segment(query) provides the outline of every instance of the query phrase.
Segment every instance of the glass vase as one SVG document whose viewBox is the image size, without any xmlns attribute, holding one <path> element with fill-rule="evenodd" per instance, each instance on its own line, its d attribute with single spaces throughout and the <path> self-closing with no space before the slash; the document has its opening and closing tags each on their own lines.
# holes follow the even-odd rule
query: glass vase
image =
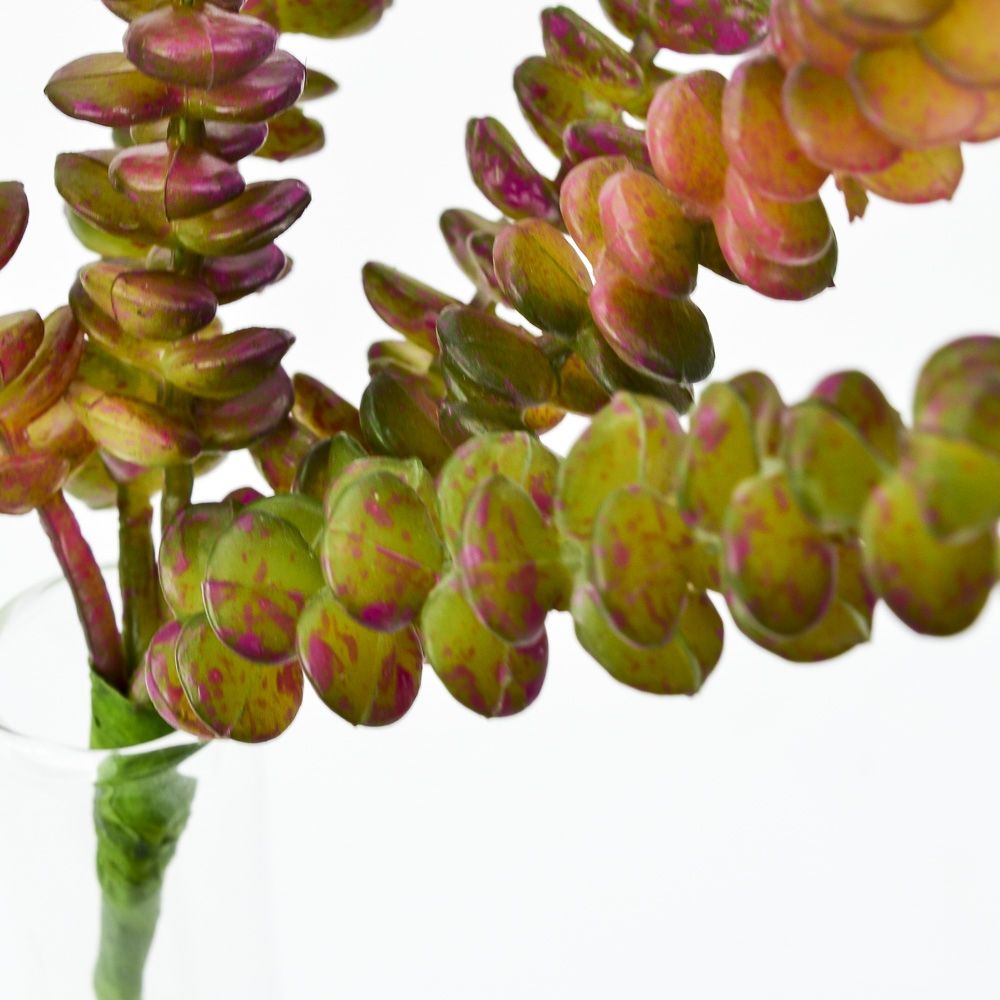
<svg viewBox="0 0 1000 1000">
<path fill-rule="evenodd" d="M 277 997 L 263 782 L 252 751 L 226 744 L 202 745 L 178 733 L 122 752 L 87 750 L 90 713 L 87 657 L 68 588 L 59 581 L 29 590 L 0 612 L 0 995 L 17 1000 L 140 1000 L 214 1000 Z"/>
</svg>

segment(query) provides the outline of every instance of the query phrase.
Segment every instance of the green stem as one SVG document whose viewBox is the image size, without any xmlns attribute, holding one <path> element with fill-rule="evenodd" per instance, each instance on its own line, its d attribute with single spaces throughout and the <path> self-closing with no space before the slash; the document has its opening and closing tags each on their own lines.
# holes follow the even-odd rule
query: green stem
<svg viewBox="0 0 1000 1000">
<path fill-rule="evenodd" d="M 164 487 L 162 496 L 161 519 L 161 531 L 165 531 L 172 521 L 190 504 L 193 490 L 194 474 L 192 466 L 188 465 L 168 467 L 165 471 Z"/>
<path fill-rule="evenodd" d="M 118 489 L 119 533 L 120 550 L 119 563 L 120 586 L 123 603 L 123 640 L 126 668 L 130 678 L 144 654 L 150 640 L 162 621 L 162 607 L 155 550 L 152 532 L 153 508 L 146 493 L 124 483 Z"/>
<path fill-rule="evenodd" d="M 114 755 L 102 764 L 95 787 L 94 819 L 97 836 L 97 874 L 102 893 L 101 929 L 98 957 L 94 974 L 94 989 L 97 1000 L 141 1000 L 144 969 L 159 918 L 163 878 L 189 817 L 196 781 L 178 772 L 178 766 L 199 748 L 188 745 L 132 756 Z"/>
<path fill-rule="evenodd" d="M 92 669 L 110 685 L 122 692 L 127 691 L 127 679 L 120 635 L 106 583 L 90 547 L 82 535 L 78 521 L 62 493 L 58 493 L 37 511 L 72 592 L 89 650 Z"/>
</svg>

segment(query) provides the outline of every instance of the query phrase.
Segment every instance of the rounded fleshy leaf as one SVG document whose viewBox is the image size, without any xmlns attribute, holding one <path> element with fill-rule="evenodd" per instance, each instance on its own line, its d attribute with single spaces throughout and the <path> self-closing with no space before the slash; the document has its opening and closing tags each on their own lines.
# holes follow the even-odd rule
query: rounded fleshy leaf
<svg viewBox="0 0 1000 1000">
<path fill-rule="evenodd" d="M 616 29 L 629 38 L 634 38 L 649 28 L 649 20 L 647 12 L 648 4 L 645 0 L 599 0 L 601 8 Z"/>
<path fill-rule="evenodd" d="M 589 578 L 596 588 L 609 619 L 623 636 L 639 646 L 661 646 L 671 638 L 688 600 L 688 565 L 694 545 L 692 533 L 673 504 L 644 487 L 632 485 L 612 494 L 602 506 L 595 522 L 589 561 Z"/>
<path fill-rule="evenodd" d="M 326 141 L 324 128 L 321 122 L 306 115 L 297 107 L 293 107 L 268 120 L 268 138 L 255 152 L 255 156 L 281 163 L 291 159 L 313 154 L 323 149 Z"/>
<path fill-rule="evenodd" d="M 36 355 L 43 342 L 45 334 L 45 326 L 38 313 L 28 310 L 0 317 L 0 388 L 13 382 L 17 379 Z"/>
<path fill-rule="evenodd" d="M 743 482 L 734 492 L 722 524 L 724 582 L 762 626 L 781 635 L 795 635 L 814 625 L 828 609 L 836 589 L 836 554 L 832 545 L 799 507 L 784 471 L 774 471 Z"/>
<path fill-rule="evenodd" d="M 640 169 L 650 170 L 651 166 L 645 132 L 619 123 L 596 119 L 586 119 L 569 124 L 563 133 L 562 140 L 566 159 L 572 164 L 578 164 L 593 158 L 606 156 L 625 157 L 630 164 Z"/>
<path fill-rule="evenodd" d="M 563 150 L 562 133 L 573 121 L 596 118 L 618 120 L 620 116 L 616 107 L 575 73 L 545 57 L 535 56 L 524 60 L 516 69 L 514 75 L 514 90 L 523 114 L 537 135 L 555 156 L 561 156 Z"/>
<path fill-rule="evenodd" d="M 383 454 L 418 458 L 433 472 L 438 470 L 451 452 L 451 447 L 440 431 L 437 404 L 422 384 L 390 371 L 382 371 L 372 377 L 362 399 L 360 413 L 364 442 L 375 451 Z"/>
<path fill-rule="evenodd" d="M 27 227 L 29 212 L 29 208 L 23 185 L 18 182 L 2 182 L 0 186 L 0 270 L 7 265 L 19 246 Z"/>
<path fill-rule="evenodd" d="M 532 217 L 544 219 L 558 226 L 561 222 L 559 211 L 559 195 L 554 184 L 538 172 L 530 163 L 505 127 L 494 118 L 471 119 L 466 132 L 466 153 L 474 182 L 487 199 L 505 214 L 515 219 Z"/>
<path fill-rule="evenodd" d="M 432 352 L 437 352 L 436 326 L 441 312 L 449 306 L 461 304 L 457 300 L 383 264 L 367 263 L 362 270 L 363 289 L 370 305 L 384 322 L 412 342 Z"/>
<path fill-rule="evenodd" d="M 943 73 L 956 82 L 971 87 L 994 88 L 1000 87 L 1000 41 L 996 27 L 1000 18 L 1000 8 L 995 0 L 951 0 L 943 14 L 919 35 L 920 49 Z"/>
<path fill-rule="evenodd" d="M 287 272 L 289 261 L 277 246 L 270 244 L 252 252 L 206 260 L 201 271 L 201 278 L 217 297 L 221 305 L 236 301 L 280 279 Z"/>
<path fill-rule="evenodd" d="M 973 335 L 952 341 L 938 349 L 925 363 L 919 375 L 914 398 L 914 425 L 920 429 L 955 433 L 959 425 L 953 420 L 948 419 L 948 410 L 955 404 L 955 396 L 961 393 L 963 387 L 973 388 L 982 379 L 990 382 L 1000 378 L 1000 337 L 988 335 Z M 981 435 L 976 435 L 985 448 L 991 444 Z M 959 433 L 963 435 L 968 432 L 964 427 Z"/>
<path fill-rule="evenodd" d="M 599 511 L 607 498 L 621 488 L 633 485 L 645 485 L 656 494 L 665 495 L 674 489 L 680 456 L 684 446 L 684 433 L 676 413 L 666 404 L 647 397 L 620 393 L 593 418 L 560 466 L 556 507 L 556 522 L 562 535 L 582 541 L 590 541 Z"/>
<path fill-rule="evenodd" d="M 391 4 L 393 0 L 304 0 L 245 0 L 242 10 L 246 14 L 265 19 L 284 33 L 300 33 L 322 38 L 340 38 L 364 32 L 375 26 Z"/>
<path fill-rule="evenodd" d="M 421 614 L 421 637 L 427 659 L 450 694 L 465 707 L 488 718 L 508 716 L 521 712 L 535 701 L 543 685 L 548 661 L 548 641 L 544 629 L 534 641 L 522 646 L 510 645 L 481 623 L 463 594 L 461 584 L 454 575 L 441 581 L 428 598 Z"/>
<path fill-rule="evenodd" d="M 626 170 L 615 175 L 602 187 L 599 199 L 600 218 L 607 250 L 619 268 L 646 290 L 666 296 L 684 297 L 693 293 L 697 278 L 699 243 L 697 228 L 685 216 L 680 205 L 655 178 L 642 171 Z"/>
<path fill-rule="evenodd" d="M 705 219 L 710 218 L 723 195 L 728 159 L 722 140 L 722 100 L 727 80 L 714 70 L 704 70 L 676 77 L 659 88 L 648 112 L 647 143 L 654 171 L 663 185 L 686 206 L 689 215 Z"/>
<path fill-rule="evenodd" d="M 138 123 L 158 120 L 179 112 L 183 104 L 183 91 L 144 75 L 121 52 L 88 56 L 75 60 L 56 72 L 45 87 L 45 95 L 61 111 L 68 116 L 108 127 L 128 127 Z"/>
<path fill-rule="evenodd" d="M 794 266 L 779 263 L 762 255 L 734 219 L 727 206 L 721 210 L 716 221 L 716 230 L 723 255 L 734 273 L 744 284 L 761 294 L 771 298 L 787 301 L 802 301 L 813 297 L 832 287 L 838 259 L 838 246 L 835 236 L 823 255 L 812 263 Z"/>
<path fill-rule="evenodd" d="M 335 484 L 336 501 L 328 505 L 328 521 L 321 548 L 323 573 L 330 588 L 351 617 L 370 628 L 391 633 L 412 623 L 435 583 L 444 560 L 444 550 L 428 507 L 418 493 L 399 477 L 388 471 L 373 471 L 339 487 Z"/>
<path fill-rule="evenodd" d="M 599 205 L 599 195 L 605 183 L 616 174 L 630 166 L 626 158 L 617 156 L 609 157 L 602 156 L 587 160 L 573 168 L 564 179 L 560 189 L 560 201 L 562 217 L 568 230 L 577 244 L 592 264 L 597 264 L 605 247 Z"/>
<path fill-rule="evenodd" d="M 978 533 L 996 523 L 1000 515 L 1000 456 L 971 443 L 939 435 L 915 432 L 909 437 L 907 460 L 904 467 L 921 505 L 926 525 L 936 535 L 950 540 L 960 536 Z"/>
<path fill-rule="evenodd" d="M 784 456 L 790 484 L 800 505 L 825 532 L 853 533 L 872 489 L 878 484 L 886 471 L 886 466 L 862 437 L 850 424 L 822 402 L 806 401 L 788 410 L 785 431 Z"/>
<path fill-rule="evenodd" d="M 823 204 L 818 197 L 794 203 L 776 201 L 760 194 L 744 181 L 736 171 L 731 169 L 727 174 L 725 199 L 734 224 L 753 246 L 758 255 L 768 260 L 791 266 L 800 266 L 814 263 L 827 253 L 835 236 Z"/>
<path fill-rule="evenodd" d="M 688 298 L 671 298 L 643 289 L 605 257 L 598 268 L 596 283 L 590 295 L 590 306 L 594 321 L 608 342 L 622 360 L 636 368 L 670 379 L 692 383 L 706 378 L 714 367 L 715 351 L 707 321 L 700 309 Z"/>
<path fill-rule="evenodd" d="M 486 311 L 471 307 L 450 307 L 443 312 L 438 323 L 438 334 L 443 357 L 452 374 L 460 379 L 463 386 L 481 394 L 486 402 L 497 399 L 521 409 L 549 402 L 555 397 L 557 388 L 555 373 L 537 338 Z"/>
<path fill-rule="evenodd" d="M 252 390 L 272 373 L 294 342 L 292 335 L 286 330 L 254 327 L 204 340 L 189 337 L 171 344 L 162 351 L 160 362 L 163 377 L 171 384 L 195 396 L 212 399 L 227 399 Z"/>
<path fill-rule="evenodd" d="M 741 483 L 757 474 L 761 458 L 751 412 L 735 388 L 718 382 L 705 388 L 692 415 L 678 486 L 678 500 L 681 508 L 700 527 L 715 534 L 720 530 L 731 496 Z"/>
<path fill-rule="evenodd" d="M 237 450 L 248 447 L 277 429 L 287 417 L 292 404 L 292 383 L 282 368 L 278 368 L 251 390 L 229 400 L 194 399 L 192 409 L 192 414 L 205 450 Z"/>
<path fill-rule="evenodd" d="M 269 486 L 276 492 L 289 492 L 293 487 L 296 474 L 305 456 L 317 442 L 317 436 L 295 421 L 287 417 L 280 421 L 267 435 L 251 445 L 250 450 L 255 464 Z"/>
<path fill-rule="evenodd" d="M 545 518 L 551 518 L 554 512 L 554 497 L 560 462 L 558 457 L 550 451 L 533 435 L 522 432 L 506 432 L 473 437 L 454 452 L 442 470 L 438 482 L 437 491 L 445 540 L 454 557 L 460 552 L 463 525 L 470 499 L 480 482 L 491 476 L 503 476 L 524 489 Z"/>
<path fill-rule="evenodd" d="M 286 52 L 278 50 L 253 71 L 230 83 L 206 89 L 185 88 L 184 110 L 190 115 L 212 121 L 248 124 L 264 122 L 293 106 L 301 95 L 305 79 L 305 68 L 299 61 Z"/>
<path fill-rule="evenodd" d="M 697 0 L 693 3 L 682 0 L 661 0 L 650 5 L 650 27 L 652 38 L 660 46 L 682 54 L 713 53 L 720 55 L 730 55 L 744 52 L 758 43 L 765 35 L 770 4 L 765 0 Z"/>
<path fill-rule="evenodd" d="M 180 619 L 192 617 L 205 611 L 202 589 L 210 554 L 215 544 L 232 523 L 235 516 L 235 507 L 230 502 L 195 504 L 184 509 L 165 530 L 158 557 L 160 583 L 163 594 L 172 612 Z"/>
<path fill-rule="evenodd" d="M 357 408 L 317 379 L 302 373 L 294 376 L 295 399 L 294 414 L 296 420 L 318 437 L 332 437 L 344 431 L 357 437 L 360 431 L 359 417 Z"/>
<path fill-rule="evenodd" d="M 560 232 L 544 220 L 532 219 L 504 227 L 495 239 L 493 254 L 496 275 L 506 298 L 528 321 L 544 331 L 572 336 L 589 317 L 587 298 L 592 282 L 586 268 L 574 249 Z"/>
<path fill-rule="evenodd" d="M 541 634 L 548 612 L 559 606 L 565 596 L 566 580 L 560 559 L 558 535 L 523 488 L 502 475 L 493 475 L 481 482 L 468 501 L 463 522 L 462 547 L 457 559 L 465 596 L 483 624 L 506 642 L 519 645 L 533 641 Z"/>
<path fill-rule="evenodd" d="M 585 650 L 616 680 L 631 687 L 653 694 L 696 694 L 721 654 L 722 636 L 722 621 L 706 597 L 691 603 L 682 618 L 675 637 L 661 646 L 645 647 L 631 642 L 616 629 L 605 610 L 595 587 L 589 583 L 578 586 L 574 592 L 571 609 L 577 638 Z M 702 664 L 694 650 L 695 645 L 709 656 Z M 684 636 L 689 633 L 698 640 L 689 643 Z"/>
<path fill-rule="evenodd" d="M 406 627 L 390 634 L 367 628 L 350 616 L 329 590 L 324 588 L 311 599 L 299 620 L 298 631 L 299 658 L 308 679 L 327 707 L 353 725 L 382 726 L 396 722 L 411 708 L 419 690 L 422 672 L 422 652 L 414 629 Z"/>
<path fill-rule="evenodd" d="M 440 512 L 434 479 L 420 461 L 414 458 L 404 459 L 364 455 L 350 460 L 351 447 L 344 441 L 344 447 L 331 455 L 331 464 L 337 467 L 330 487 L 324 499 L 324 508 L 327 521 L 331 520 L 334 509 L 345 489 L 375 472 L 391 474 L 399 479 L 415 492 L 422 502 L 436 531 L 440 534 Z"/>
<path fill-rule="evenodd" d="M 823 24 L 802 0 L 790 0 L 785 4 L 772 5 L 772 19 L 781 22 L 789 35 L 794 36 L 794 45 L 799 51 L 801 57 L 790 66 L 782 59 L 789 71 L 800 63 L 806 62 L 823 71 L 839 77 L 845 76 L 856 51 L 856 47 Z M 775 18 L 775 7 L 779 12 Z"/>
<path fill-rule="evenodd" d="M 332 437 L 316 444 L 308 453 L 298 469 L 294 486 L 295 491 L 310 497 L 322 503 L 327 495 L 331 486 L 348 465 L 366 456 L 366 452 L 359 442 L 350 434 L 340 432 Z"/>
<path fill-rule="evenodd" d="M 872 494 L 861 521 L 860 534 L 863 543 L 866 573 L 870 583 L 897 616 L 914 631 L 932 635 L 950 635 L 962 631 L 974 622 L 985 605 L 996 578 L 997 560 L 995 531 L 992 527 L 960 541 L 952 542 L 936 538 L 925 520 L 918 497 L 911 482 L 900 472 L 883 481 Z"/>
<path fill-rule="evenodd" d="M 786 72 L 774 56 L 761 56 L 743 62 L 734 72 L 725 89 L 722 104 L 722 138 L 724 147 L 734 167 L 746 181 L 763 194 L 776 200 L 793 201 L 805 200 L 814 196 L 829 173 L 812 162 L 798 145 L 785 120 L 782 107 L 782 90 Z"/>
<path fill-rule="evenodd" d="M 839 0 L 840 6 L 847 17 L 880 27 L 902 31 L 910 31 L 926 27 L 931 24 L 949 8 L 953 0 Z"/>
<path fill-rule="evenodd" d="M 916 42 L 911 41 L 897 46 L 859 53 L 851 67 L 850 78 L 851 87 L 865 116 L 890 140 L 908 148 L 927 148 L 958 140 L 975 125 L 983 111 L 983 99 L 977 92 L 957 85 L 942 74 L 924 58 Z"/>
<path fill-rule="evenodd" d="M 147 76 L 181 87 L 211 88 L 236 80 L 257 67 L 273 52 L 277 41 L 277 33 L 274 28 L 260 20 L 227 13 L 210 5 L 198 8 L 172 5 L 163 7 L 133 21 L 124 37 L 124 50 L 130 61 Z"/>
<path fill-rule="evenodd" d="M 470 280 L 474 282 L 481 293 L 491 298 L 497 298 L 497 290 L 493 287 L 488 274 L 484 272 L 479 256 L 470 245 L 470 240 L 478 235 L 497 236 L 503 224 L 488 220 L 474 212 L 462 209 L 447 209 L 440 217 L 440 229 L 450 252 L 458 265 Z"/>
<path fill-rule="evenodd" d="M 783 86 L 783 105 L 786 121 L 795 139 L 811 160 L 828 170 L 855 173 L 877 172 L 890 167 L 901 155 L 901 149 L 882 133 L 864 116 L 848 83 L 843 79 L 808 63 L 803 63 L 790 72 Z"/>
<path fill-rule="evenodd" d="M 282 518 L 246 509 L 240 512 L 212 549 L 205 574 L 203 597 L 211 625 L 223 643 L 240 656 L 261 664 L 285 663 L 295 652 L 296 623 L 307 600 L 323 586 L 323 580 L 318 561 L 300 532 Z"/>
<path fill-rule="evenodd" d="M 957 145 L 918 150 L 904 150 L 899 159 L 886 169 L 877 172 L 860 174 L 858 178 L 867 190 L 888 200 L 906 204 L 920 204 L 943 200 L 950 200 L 956 191 L 964 170 L 961 148 Z"/>
<path fill-rule="evenodd" d="M 782 441 L 782 424 L 786 407 L 773 381 L 767 375 L 759 371 L 749 371 L 740 374 L 729 380 L 730 387 L 736 391 L 749 409 L 755 430 L 755 437 L 759 453 L 763 456 L 773 456 L 779 453 Z"/>
<path fill-rule="evenodd" d="M 870 377 L 859 371 L 843 371 L 826 376 L 810 393 L 811 398 L 821 400 L 845 419 L 861 436 L 884 462 L 894 464 L 899 456 L 903 427 L 902 421 L 897 411 L 893 408 L 877 385 Z"/>
<path fill-rule="evenodd" d="M 609 38 L 567 7 L 561 6 L 544 10 L 541 17 L 545 51 L 550 60 L 586 78 L 587 86 L 613 101 L 626 102 L 641 93 L 644 86 L 644 76 L 641 67 L 627 52 Z"/>
<path fill-rule="evenodd" d="M 294 661 L 272 666 L 263 666 L 242 657 L 221 642 L 204 615 L 189 620 L 184 626 L 177 644 L 177 665 L 181 683 L 196 716 L 216 735 L 247 743 L 258 743 L 274 739 L 288 728 L 298 713 L 303 698 L 303 679 L 300 665 Z"/>
<path fill-rule="evenodd" d="M 142 670 L 145 687 L 151 702 L 159 715 L 172 727 L 203 739 L 213 739 L 216 734 L 197 717 L 181 683 L 177 662 L 177 647 L 183 627 L 180 621 L 170 621 L 160 628 L 150 641 Z"/>
<path fill-rule="evenodd" d="M 71 465 L 64 456 L 38 452 L 27 454 L 0 455 L 0 513 L 12 515 L 25 514 L 43 505 L 60 489 L 70 473 Z"/>
<path fill-rule="evenodd" d="M 322 504 L 317 500 L 295 493 L 283 493 L 257 499 L 244 508 L 251 513 L 261 513 L 281 519 L 297 529 L 311 549 L 315 549 L 320 542 L 325 523 Z"/>
<path fill-rule="evenodd" d="M 174 235 L 186 248 L 196 253 L 207 256 L 242 254 L 263 248 L 289 228 L 304 212 L 311 199 L 308 188 L 299 180 L 252 183 L 242 195 L 211 211 L 193 218 L 180 220 L 174 224 Z"/>
</svg>

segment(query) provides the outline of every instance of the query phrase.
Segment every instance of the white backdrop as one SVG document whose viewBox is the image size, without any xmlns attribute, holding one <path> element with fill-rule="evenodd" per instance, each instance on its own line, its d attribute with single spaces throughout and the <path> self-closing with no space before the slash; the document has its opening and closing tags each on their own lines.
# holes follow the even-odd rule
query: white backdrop
<svg viewBox="0 0 1000 1000">
<path fill-rule="evenodd" d="M 874 643 L 828 666 L 794 667 L 772 658 L 729 629 L 724 662 L 698 699 L 667 702 L 619 687 L 578 649 L 568 619 L 553 622 L 551 672 L 540 702 L 520 718 L 487 724 L 452 702 L 430 671 L 412 714 L 388 731 L 354 731 L 310 698 L 292 731 L 271 747 L 233 750 L 264 770 L 269 799 L 281 998 L 653 998 L 802 1000 L 1000 996 L 1000 808 L 997 801 L 1000 608 L 993 607 L 967 635 L 942 642 L 914 636 L 879 609 Z M 339 44 L 289 38 L 289 49 L 339 78 L 343 91 L 316 109 L 328 126 L 328 150 L 299 164 L 249 164 L 253 176 L 299 175 L 312 186 L 315 203 L 282 243 L 297 264 L 287 282 L 228 311 L 229 322 L 287 326 L 300 337 L 289 364 L 318 374 L 356 402 L 365 383 L 364 346 L 387 332 L 364 303 L 358 272 L 366 259 L 382 259 L 461 296 L 467 289 L 437 233 L 436 216 L 448 205 L 487 208 L 466 175 L 462 135 L 469 115 L 497 114 L 546 167 L 551 161 L 518 117 L 509 77 L 518 60 L 540 50 L 539 0 L 400 0 L 373 34 Z M 911 210 L 874 200 L 867 219 L 848 228 L 841 208 L 833 210 L 842 249 L 836 289 L 805 305 L 778 305 L 704 273 L 696 297 L 713 325 L 721 377 L 762 366 L 792 400 L 835 367 L 863 367 L 905 412 L 919 363 L 935 346 L 960 333 L 998 329 L 999 146 L 968 151 L 965 180 L 953 203 Z M 0 175 L 24 179 L 32 201 L 32 226 L 16 260 L 0 277 L 0 311 L 59 306 L 83 256 L 64 224 L 50 169 L 57 151 L 107 145 L 104 131 L 62 119 L 40 94 L 51 71 L 80 54 L 116 49 L 123 26 L 95 0 L 5 4 L 0 64 L 4 112 Z M 41 532 L 31 519 L 0 521 L 0 599 L 57 570 Z M 236 458 L 198 489 L 206 500 L 253 476 L 250 463 Z M 114 518 L 84 514 L 85 526 L 103 558 L 114 557 Z M 575 0 L 574 9 L 603 26 L 596 0 Z"/>
</svg>

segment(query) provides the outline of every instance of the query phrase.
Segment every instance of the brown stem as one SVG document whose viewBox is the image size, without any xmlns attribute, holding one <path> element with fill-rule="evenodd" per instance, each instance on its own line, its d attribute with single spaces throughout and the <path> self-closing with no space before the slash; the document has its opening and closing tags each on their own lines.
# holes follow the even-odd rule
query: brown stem
<svg viewBox="0 0 1000 1000">
<path fill-rule="evenodd" d="M 162 621 L 162 605 L 152 527 L 153 508 L 146 494 L 126 484 L 118 487 L 119 533 L 120 546 L 119 565 L 120 586 L 123 603 L 123 640 L 126 669 L 130 678 L 144 654 L 150 640 Z"/>
<path fill-rule="evenodd" d="M 37 511 L 65 576 L 70 585 L 89 650 L 92 669 L 111 685 L 125 694 L 128 687 L 121 640 L 112 604 L 105 581 L 89 545 L 83 537 L 77 520 L 62 493 L 58 493 Z"/>
</svg>

